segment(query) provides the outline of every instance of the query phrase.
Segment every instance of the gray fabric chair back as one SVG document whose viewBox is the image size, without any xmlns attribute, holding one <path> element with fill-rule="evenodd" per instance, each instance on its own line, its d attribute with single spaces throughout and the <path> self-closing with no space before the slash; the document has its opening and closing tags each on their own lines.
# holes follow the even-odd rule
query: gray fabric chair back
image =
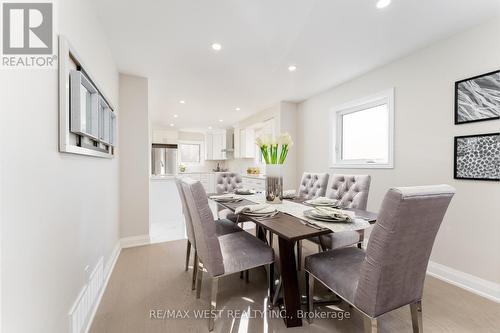
<svg viewBox="0 0 500 333">
<path fill-rule="evenodd" d="M 371 178 L 369 175 L 346 175 L 334 174 L 331 178 L 330 183 L 326 192 L 326 197 L 339 200 L 342 206 L 342 207 L 366 210 Z"/>
<path fill-rule="evenodd" d="M 309 173 L 305 172 L 302 177 L 297 194 L 300 198 L 309 200 L 318 197 L 325 196 L 326 191 L 328 183 L 329 173 Z"/>
<path fill-rule="evenodd" d="M 176 177 L 175 180 L 176 185 L 178 190 L 182 205 L 182 211 L 184 216 L 186 227 L 186 233 L 189 241 L 193 246 L 196 250 L 196 244 L 194 235 L 194 231 L 192 223 L 191 216 L 189 210 L 187 206 L 186 198 L 184 192 L 181 179 Z"/>
<path fill-rule="evenodd" d="M 238 188 L 242 187 L 242 179 L 241 175 L 237 173 L 228 172 L 226 173 L 217 173 L 216 176 L 216 191 L 219 195 L 220 194 L 228 192 L 231 192 Z"/>
<path fill-rule="evenodd" d="M 214 222 L 214 217 L 208 203 L 207 195 L 201 183 L 192 179 L 186 178 L 182 180 L 182 187 L 183 187 L 188 209 L 190 213 L 192 221 L 198 256 L 201 260 L 204 266 L 212 276 L 216 276 L 224 274 L 224 268 L 223 259 L 219 242 L 216 232 L 216 225 Z"/>
<path fill-rule="evenodd" d="M 358 284 L 354 298 L 354 305 L 370 316 L 375 317 L 404 305 L 412 303 L 421 299 L 427 266 L 435 238 L 448 206 L 455 192 L 453 187 L 446 185 L 404 187 L 389 189 L 382 203 L 377 222 L 374 227 L 368 242 L 365 258 L 361 266 Z"/>
</svg>

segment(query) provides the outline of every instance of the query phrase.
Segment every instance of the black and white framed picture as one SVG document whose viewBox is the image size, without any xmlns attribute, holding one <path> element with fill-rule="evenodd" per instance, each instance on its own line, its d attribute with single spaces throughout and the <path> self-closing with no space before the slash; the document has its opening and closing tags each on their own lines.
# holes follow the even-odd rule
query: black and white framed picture
<svg viewBox="0 0 500 333">
<path fill-rule="evenodd" d="M 488 134 L 458 136 L 454 138 L 454 179 L 460 179 L 486 180 L 495 181 L 500 181 L 500 133 L 490 133 Z"/>
<path fill-rule="evenodd" d="M 455 124 L 460 124 L 481 121 L 500 119 L 500 70 L 496 71 L 455 82 Z"/>
</svg>

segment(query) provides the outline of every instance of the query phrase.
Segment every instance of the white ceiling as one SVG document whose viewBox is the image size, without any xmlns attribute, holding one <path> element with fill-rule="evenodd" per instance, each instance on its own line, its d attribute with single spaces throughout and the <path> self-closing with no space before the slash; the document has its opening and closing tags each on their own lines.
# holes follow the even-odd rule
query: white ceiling
<svg viewBox="0 0 500 333">
<path fill-rule="evenodd" d="M 167 127 L 173 122 L 176 128 L 200 128 L 228 126 L 249 115 L 283 100 L 299 101 L 438 40 L 473 26 L 500 14 L 500 0 L 393 0 L 390 6 L 381 10 L 375 7 L 376 0 L 127 0 L 96 0 L 95 3 L 120 72 L 148 77 L 150 81 L 150 111 L 153 127 Z M 213 42 L 222 43 L 222 51 L 216 52 L 210 48 Z M 286 69 L 291 64 L 296 64 L 298 69 L 292 73 Z M 178 100 L 185 100 L 186 104 L 180 104 Z M 242 111 L 234 111 L 235 107 L 240 107 Z"/>
</svg>

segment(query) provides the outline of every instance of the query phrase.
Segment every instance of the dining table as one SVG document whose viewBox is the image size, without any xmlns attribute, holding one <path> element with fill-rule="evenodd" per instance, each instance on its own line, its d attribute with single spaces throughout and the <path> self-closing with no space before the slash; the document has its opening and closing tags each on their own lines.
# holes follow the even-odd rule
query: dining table
<svg viewBox="0 0 500 333">
<path fill-rule="evenodd" d="M 263 241 L 272 244 L 266 237 L 268 232 L 271 238 L 274 233 L 278 238 L 279 265 L 282 283 L 284 312 L 284 320 L 286 327 L 293 327 L 302 326 L 302 320 L 299 315 L 301 308 L 301 297 L 299 287 L 298 271 L 295 255 L 295 247 L 299 241 L 333 233 L 351 230 L 361 231 L 367 228 L 372 224 L 376 222 L 377 214 L 364 210 L 345 208 L 341 210 L 353 217 L 350 222 L 324 222 L 310 219 L 303 215 L 303 211 L 314 208 L 303 199 L 296 199 L 283 199 L 282 203 L 272 204 L 276 209 L 277 213 L 273 215 L 261 217 L 242 214 L 245 221 L 253 221 L 256 225 L 256 236 Z M 213 200 L 219 205 L 234 212 L 238 207 L 242 206 L 266 203 L 265 193 L 253 193 L 248 195 L 234 194 L 235 201 L 222 201 L 214 200 L 212 195 L 208 195 L 209 200 Z"/>
</svg>

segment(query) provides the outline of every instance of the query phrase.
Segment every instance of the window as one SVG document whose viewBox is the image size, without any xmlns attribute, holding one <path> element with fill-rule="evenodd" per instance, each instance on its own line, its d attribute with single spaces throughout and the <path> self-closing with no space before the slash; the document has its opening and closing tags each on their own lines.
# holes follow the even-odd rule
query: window
<svg viewBox="0 0 500 333">
<path fill-rule="evenodd" d="M 98 125 L 98 92 L 96 88 L 82 71 L 72 70 L 70 74 L 71 98 L 71 132 L 94 139 L 98 139 L 99 132 Z"/>
<path fill-rule="evenodd" d="M 201 164 L 201 143 L 180 143 L 179 145 L 180 161 L 181 164 L 187 164 L 192 165 Z"/>
<path fill-rule="evenodd" d="M 392 88 L 391 90 L 336 108 L 332 112 L 332 136 L 333 148 L 331 152 L 332 161 L 331 166 L 334 168 L 393 168 L 393 135 L 394 113 L 394 93 Z"/>
</svg>

